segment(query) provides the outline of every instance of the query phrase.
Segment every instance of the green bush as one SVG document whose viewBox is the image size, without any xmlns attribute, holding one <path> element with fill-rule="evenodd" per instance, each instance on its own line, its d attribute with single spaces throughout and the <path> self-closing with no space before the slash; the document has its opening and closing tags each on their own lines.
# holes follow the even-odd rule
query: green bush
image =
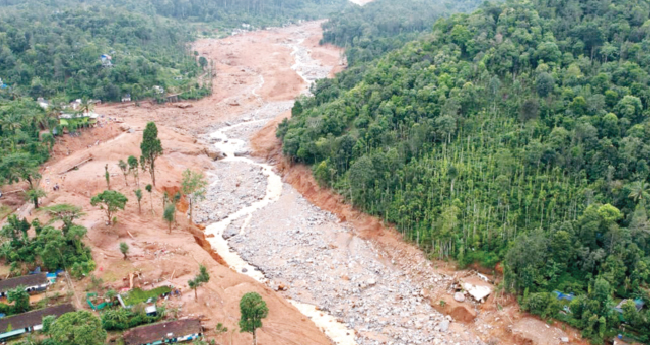
<svg viewBox="0 0 650 345">
<path fill-rule="evenodd" d="M 151 298 L 156 299 L 162 294 L 171 292 L 171 288 L 168 286 L 160 286 L 150 290 L 143 290 L 139 288 L 135 288 L 122 295 L 122 299 L 125 305 L 130 306 L 135 305 L 146 302 Z"/>
<path fill-rule="evenodd" d="M 155 322 L 161 319 L 164 315 L 164 308 L 158 308 L 156 316 L 147 316 L 143 308 L 134 307 L 130 310 L 121 308 L 108 310 L 101 314 L 102 326 L 106 331 L 121 331 L 138 326 Z"/>
</svg>

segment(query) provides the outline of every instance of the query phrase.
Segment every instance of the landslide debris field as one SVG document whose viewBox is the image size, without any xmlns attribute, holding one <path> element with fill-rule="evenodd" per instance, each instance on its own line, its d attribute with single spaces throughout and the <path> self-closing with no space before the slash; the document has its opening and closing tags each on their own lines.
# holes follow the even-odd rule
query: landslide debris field
<svg viewBox="0 0 650 345">
<path fill-rule="evenodd" d="M 258 291 L 269 305 L 270 313 L 258 335 L 259 344 L 508 344 L 559 344 L 564 336 L 577 343 L 577 333 L 520 314 L 515 302 L 494 291 L 484 304 L 454 301 L 451 285 L 463 279 L 471 281 L 478 279 L 475 271 L 458 271 L 444 263 L 428 261 L 419 250 L 402 242 L 398 234 L 375 219 L 356 212 L 328 191 L 319 189 L 307 168 L 290 164 L 283 159 L 273 129 L 281 119 L 288 116 L 295 97 L 307 93 L 310 82 L 333 75 L 344 67 L 340 48 L 318 45 L 322 32 L 319 21 L 296 26 L 253 32 L 221 39 L 207 39 L 196 42 L 194 49 L 215 63 L 214 95 L 196 102 L 156 105 L 150 103 L 105 105 L 95 110 L 110 119 L 103 128 L 96 128 L 57 144 L 56 156 L 48 165 L 43 181 L 57 181 L 62 188 L 49 196 L 46 204 L 67 202 L 84 206 L 83 222 L 89 229 L 88 241 L 99 267 L 97 275 L 117 288 L 124 287 L 126 277 L 137 271 L 136 283 L 149 287 L 166 280 L 186 291 L 181 298 L 171 300 L 172 307 L 178 307 L 180 316 L 199 316 L 210 330 L 219 322 L 234 328 L 239 317 L 238 300 L 244 292 Z M 132 187 L 126 187 L 116 163 L 130 154 L 138 155 L 142 130 L 146 121 L 156 121 L 165 150 L 156 173 L 160 180 L 152 198 L 156 215 L 151 215 L 149 196 L 144 195 L 142 215 L 131 201 L 115 227 L 104 225 L 101 211 L 88 206 L 89 197 L 104 189 L 103 168 L 108 163 L 116 188 L 134 200 Z M 204 171 L 211 181 L 206 201 L 197 206 L 194 220 L 205 226 L 204 234 L 183 217 L 170 236 L 160 216 L 162 192 L 177 190 L 185 167 Z M 200 291 L 197 303 L 186 285 L 200 263 L 207 265 L 213 279 Z M 119 241 L 126 241 L 133 249 L 132 260 L 123 260 L 118 247 Z M 91 155 L 95 159 L 64 175 L 59 172 Z M 234 332 L 233 345 L 250 342 L 250 335 Z M 101 135 L 109 127 L 113 139 Z"/>
</svg>

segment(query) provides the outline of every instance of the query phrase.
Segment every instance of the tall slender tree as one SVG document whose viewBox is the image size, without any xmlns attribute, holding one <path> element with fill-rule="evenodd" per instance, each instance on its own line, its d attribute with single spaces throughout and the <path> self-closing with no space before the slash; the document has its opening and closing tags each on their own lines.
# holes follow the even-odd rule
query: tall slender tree
<svg viewBox="0 0 650 345">
<path fill-rule="evenodd" d="M 149 172 L 151 176 L 152 181 L 152 185 L 155 186 L 155 162 L 158 157 L 162 155 L 163 151 L 160 139 L 158 137 L 158 131 L 156 126 L 154 122 L 148 122 L 143 133 L 143 138 L 142 142 L 140 146 L 143 159 L 144 163 L 146 164 L 146 168 Z"/>
</svg>

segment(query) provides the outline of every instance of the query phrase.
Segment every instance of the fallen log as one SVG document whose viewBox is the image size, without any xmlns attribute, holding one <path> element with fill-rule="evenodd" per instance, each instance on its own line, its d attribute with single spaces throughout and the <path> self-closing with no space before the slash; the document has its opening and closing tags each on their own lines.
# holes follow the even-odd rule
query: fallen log
<svg viewBox="0 0 650 345">
<path fill-rule="evenodd" d="M 78 163 L 67 169 L 59 173 L 59 175 L 62 175 L 70 171 L 75 169 L 88 162 L 92 160 L 93 158 L 92 156 L 88 158 L 79 163 Z"/>
</svg>

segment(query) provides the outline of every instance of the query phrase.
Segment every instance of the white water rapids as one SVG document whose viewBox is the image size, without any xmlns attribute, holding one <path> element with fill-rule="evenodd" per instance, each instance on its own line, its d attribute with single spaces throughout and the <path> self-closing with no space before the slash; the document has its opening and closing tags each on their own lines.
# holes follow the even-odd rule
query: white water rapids
<svg viewBox="0 0 650 345">
<path fill-rule="evenodd" d="M 282 194 L 283 184 L 281 177 L 274 172 L 272 166 L 254 161 L 247 157 L 242 156 L 246 153 L 247 142 L 241 139 L 229 138 L 226 132 L 239 127 L 260 123 L 264 124 L 272 118 L 243 122 L 222 128 L 211 134 L 212 138 L 216 139 L 215 147 L 227 156 L 219 162 L 238 162 L 261 168 L 263 173 L 267 178 L 267 188 L 263 198 L 228 215 L 219 221 L 208 226 L 205 231 L 206 235 L 213 235 L 206 238 L 212 247 L 225 261 L 229 266 L 237 272 L 243 273 L 262 283 L 268 283 L 267 279 L 262 272 L 247 262 L 236 252 L 231 249 L 228 243 L 222 236 L 230 224 L 236 220 L 246 216 L 245 221 L 240 230 L 242 234 L 252 217 L 254 212 L 278 200 Z M 312 305 L 305 304 L 290 300 L 289 302 L 293 305 L 304 315 L 308 317 L 337 345 L 357 345 L 353 331 L 343 324 L 337 321 L 334 317 Z M 310 85 L 311 81 L 303 75 L 303 67 L 309 66 L 308 62 L 311 58 L 300 45 L 305 40 L 303 39 L 289 45 L 293 50 L 292 54 L 297 62 L 291 67 Z M 261 80 L 259 88 L 264 84 L 264 78 L 260 74 Z M 252 94 L 259 98 L 257 92 L 253 89 Z M 311 66 L 317 65 L 313 62 Z"/>
</svg>

